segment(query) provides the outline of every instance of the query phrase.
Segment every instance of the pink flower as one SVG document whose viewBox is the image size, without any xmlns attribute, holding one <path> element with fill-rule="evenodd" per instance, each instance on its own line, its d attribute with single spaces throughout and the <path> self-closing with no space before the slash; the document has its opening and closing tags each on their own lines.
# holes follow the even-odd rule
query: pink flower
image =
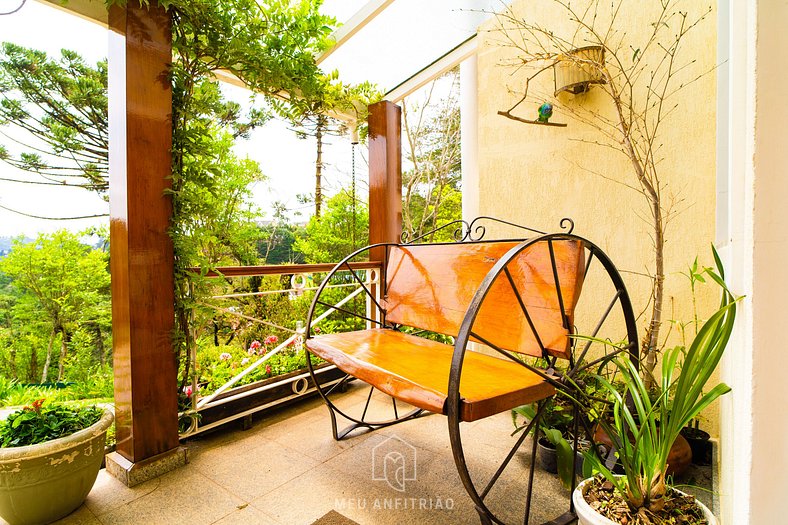
<svg viewBox="0 0 788 525">
<path fill-rule="evenodd" d="M 265 369 L 265 373 L 270 375 L 272 371 L 271 367 L 270 365 L 266 365 Z"/>
<path fill-rule="evenodd" d="M 264 343 L 265 345 L 269 345 L 278 343 L 279 339 L 276 335 L 270 335 L 265 338 Z"/>
<path fill-rule="evenodd" d="M 314 332 L 317 334 L 321 333 L 321 331 L 320 327 L 314 327 Z"/>
<path fill-rule="evenodd" d="M 186 396 L 187 397 L 191 397 L 193 392 L 192 390 L 192 386 L 190 385 L 186 385 L 188 386 L 183 387 L 183 392 Z"/>
<path fill-rule="evenodd" d="M 261 343 L 259 341 L 255 340 L 250 344 L 249 350 L 252 351 L 256 351 L 261 347 Z"/>
<path fill-rule="evenodd" d="M 254 348 L 250 347 L 247 352 L 250 356 L 256 355 L 256 350 Z"/>
<path fill-rule="evenodd" d="M 229 361 L 232 357 L 230 353 L 224 352 L 222 353 L 221 353 L 219 357 L 221 361 Z"/>
<path fill-rule="evenodd" d="M 250 359 L 248 358 L 243 358 L 240 363 L 242 367 L 243 366 L 244 366 L 250 362 Z"/>
</svg>

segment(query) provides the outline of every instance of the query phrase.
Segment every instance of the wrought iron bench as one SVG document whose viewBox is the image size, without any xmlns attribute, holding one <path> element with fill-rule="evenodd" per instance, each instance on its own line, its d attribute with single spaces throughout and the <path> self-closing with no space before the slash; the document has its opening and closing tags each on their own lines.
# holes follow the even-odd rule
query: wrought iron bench
<svg viewBox="0 0 788 525">
<path fill-rule="evenodd" d="M 602 366 L 618 353 L 626 351 L 637 357 L 637 334 L 631 304 L 621 276 L 607 256 L 594 244 L 572 233 L 572 220 L 561 220 L 564 232 L 550 234 L 483 216 L 469 223 L 461 221 L 453 243 L 418 244 L 423 237 L 410 242 L 377 244 L 360 249 L 335 266 L 319 287 L 307 317 L 306 351 L 334 364 L 347 374 L 345 380 L 358 379 L 372 385 L 361 415 L 351 415 L 334 401 L 342 381 L 330 389 L 318 389 L 329 409 L 334 438 L 340 441 L 356 429 L 372 430 L 412 419 L 427 412 L 448 415 L 450 441 L 458 473 L 481 518 L 482 523 L 503 523 L 502 518 L 484 501 L 530 430 L 541 417 L 543 401 L 575 384 L 572 378 L 592 366 Z M 539 403 L 537 414 L 527 430 L 520 435 L 496 472 L 488 480 L 473 476 L 466 461 L 460 424 L 478 420 L 530 403 Z M 326 302 L 321 296 L 332 277 L 339 271 L 348 271 L 366 293 L 369 312 L 362 316 L 370 329 L 317 335 L 311 332 L 312 319 L 320 309 L 338 309 L 350 315 L 350 310 Z M 589 338 L 576 338 L 579 301 L 594 259 L 613 298 L 602 306 L 590 301 L 594 321 L 584 320 Z M 350 269 L 349 262 L 376 248 L 386 250 L 378 290 Z M 501 222 L 536 235 L 527 239 L 483 240 L 486 230 L 481 220 Z M 367 417 L 373 388 L 392 397 L 393 418 L 375 420 Z M 455 337 L 453 346 L 403 331 L 407 327 Z M 529 519 L 534 462 L 532 457 L 524 511 L 526 524 Z M 619 343 L 614 345 L 589 353 L 592 343 L 605 339 Z M 614 339 L 602 333 L 606 323 L 624 334 Z M 414 409 L 400 415 L 396 400 L 408 403 Z M 571 509 L 553 523 L 568 523 L 574 517 Z M 339 431 L 337 418 L 346 418 L 351 425 Z M 575 417 L 575 436 L 580 424 L 587 424 L 583 417 Z M 595 293 L 603 293 L 604 287 L 594 283 Z M 531 456 L 537 451 L 534 438 Z"/>
</svg>

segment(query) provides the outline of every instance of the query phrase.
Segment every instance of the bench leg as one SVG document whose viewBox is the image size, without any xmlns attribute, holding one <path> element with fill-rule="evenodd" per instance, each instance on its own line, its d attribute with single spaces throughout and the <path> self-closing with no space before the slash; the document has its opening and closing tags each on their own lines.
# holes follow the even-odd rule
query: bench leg
<svg viewBox="0 0 788 525">
<path fill-rule="evenodd" d="M 328 408 L 331 420 L 332 433 L 334 440 L 339 441 L 349 437 L 359 429 L 363 432 L 372 431 L 416 418 L 431 413 L 424 410 L 416 408 L 404 414 L 400 414 L 395 399 L 391 397 L 392 403 L 392 417 L 388 419 L 377 420 L 373 421 L 366 417 L 370 404 L 374 387 L 370 387 L 363 410 L 359 418 L 348 414 L 337 406 L 331 399 L 333 394 L 346 392 L 348 383 L 356 379 L 348 374 L 327 389 L 316 381 L 310 360 L 307 359 L 308 368 L 316 389 Z M 339 422 L 343 419 L 351 423 L 340 430 Z"/>
</svg>

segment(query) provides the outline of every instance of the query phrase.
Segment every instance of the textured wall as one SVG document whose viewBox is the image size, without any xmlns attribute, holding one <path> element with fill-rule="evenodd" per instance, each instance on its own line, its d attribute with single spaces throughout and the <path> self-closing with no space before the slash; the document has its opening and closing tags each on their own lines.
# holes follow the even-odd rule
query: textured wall
<svg viewBox="0 0 788 525">
<path fill-rule="evenodd" d="M 549 230 L 557 230 L 560 218 L 568 216 L 576 222 L 575 232 L 598 243 L 624 273 L 637 314 L 644 309 L 650 293 L 650 280 L 643 275 L 653 269 L 653 253 L 647 206 L 644 196 L 620 183 L 638 185 L 628 158 L 612 149 L 579 141 L 597 141 L 602 138 L 599 131 L 574 119 L 561 107 L 575 104 L 611 117 L 613 107 L 609 98 L 598 87 L 583 95 L 559 94 L 557 101 L 553 96 L 553 74 L 549 71 L 536 78 L 528 92 L 537 95 L 513 112 L 525 118 L 535 118 L 538 105 L 543 101 L 552 101 L 556 108 L 551 121 L 569 123 L 566 129 L 518 123 L 496 114 L 500 110 L 507 110 L 520 98 L 524 82 L 536 70 L 513 67 L 518 52 L 509 45 L 499 29 L 500 20 L 493 19 L 480 29 L 481 40 L 478 61 L 479 214 L 491 215 Z M 664 319 L 691 319 L 691 298 L 687 279 L 680 275 L 697 254 L 706 265 L 712 264 L 710 248 L 715 232 L 715 136 L 716 88 L 714 69 L 716 58 L 716 12 L 712 12 L 685 40 L 677 56 L 678 62 L 697 61 L 691 68 L 696 74 L 680 76 L 679 82 L 691 80 L 701 71 L 712 71 L 689 85 L 671 101 L 680 105 L 662 124 L 660 173 L 664 184 L 663 199 L 674 202 L 675 217 L 667 226 L 665 260 L 666 278 Z M 513 2 L 513 13 L 570 39 L 573 27 L 568 17 L 549 0 Z M 637 49 L 653 18 L 641 2 L 625 2 L 616 26 L 626 34 L 621 60 L 632 60 L 630 45 Z M 711 313 L 716 303 L 717 293 L 711 286 L 698 298 L 701 312 Z M 716 408 L 707 415 L 713 435 L 719 433 Z M 684 2 L 681 7 L 697 12 L 697 2 Z M 606 305 L 610 297 L 599 291 L 599 301 Z M 645 322 L 640 318 L 639 329 L 642 338 Z M 666 321 L 663 333 L 670 327 Z"/>
</svg>

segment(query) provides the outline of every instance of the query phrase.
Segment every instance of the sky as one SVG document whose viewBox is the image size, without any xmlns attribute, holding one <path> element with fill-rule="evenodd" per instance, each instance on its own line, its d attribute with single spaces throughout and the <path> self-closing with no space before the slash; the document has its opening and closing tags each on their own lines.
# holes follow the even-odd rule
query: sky
<svg viewBox="0 0 788 525">
<path fill-rule="evenodd" d="M 385 92 L 467 37 L 483 16 L 476 9 L 499 4 L 501 0 L 460 0 L 449 2 L 434 0 L 397 0 L 384 14 L 359 32 L 353 40 L 329 57 L 321 66 L 326 71 L 338 69 L 342 80 L 348 82 L 374 81 Z M 251 139 L 237 141 L 236 152 L 259 162 L 268 181 L 253 186 L 254 201 L 263 211 L 270 210 L 273 202 L 282 201 L 295 221 L 306 222 L 312 206 L 298 203 L 296 195 L 314 193 L 314 163 L 316 151 L 314 139 L 300 139 L 282 122 L 273 121 L 252 133 Z M 0 41 L 8 41 L 45 51 L 52 56 L 59 55 L 61 47 L 77 51 L 91 64 L 107 56 L 107 32 L 105 28 L 41 3 L 30 0 L 16 14 L 0 17 Z M 82 189 L 30 185 L 0 181 L 0 205 L 29 214 L 51 216 L 79 216 L 106 213 L 109 207 L 98 196 Z M 76 231 L 95 225 L 106 223 L 107 219 L 53 221 L 30 218 L 0 208 L 0 236 L 26 235 L 33 238 L 37 232 L 51 232 L 64 227 Z M 350 180 L 352 147 L 347 137 L 329 137 L 324 148 L 324 193 L 331 195 Z M 342 21 L 350 18 L 367 0 L 326 0 L 322 10 Z M 356 173 L 362 189 L 367 179 L 366 147 L 356 146 Z M 242 103 L 249 98 L 249 91 L 227 85 L 224 90 L 227 97 Z M 391 38 L 399 44 L 392 46 L 380 35 L 393 27 L 400 28 L 411 37 L 395 34 Z M 20 178 L 10 166 L 0 162 L 0 177 Z M 18 5 L 18 0 L 0 0 L 0 12 L 11 4 Z M 262 219 L 272 218 L 269 211 Z"/>
</svg>

